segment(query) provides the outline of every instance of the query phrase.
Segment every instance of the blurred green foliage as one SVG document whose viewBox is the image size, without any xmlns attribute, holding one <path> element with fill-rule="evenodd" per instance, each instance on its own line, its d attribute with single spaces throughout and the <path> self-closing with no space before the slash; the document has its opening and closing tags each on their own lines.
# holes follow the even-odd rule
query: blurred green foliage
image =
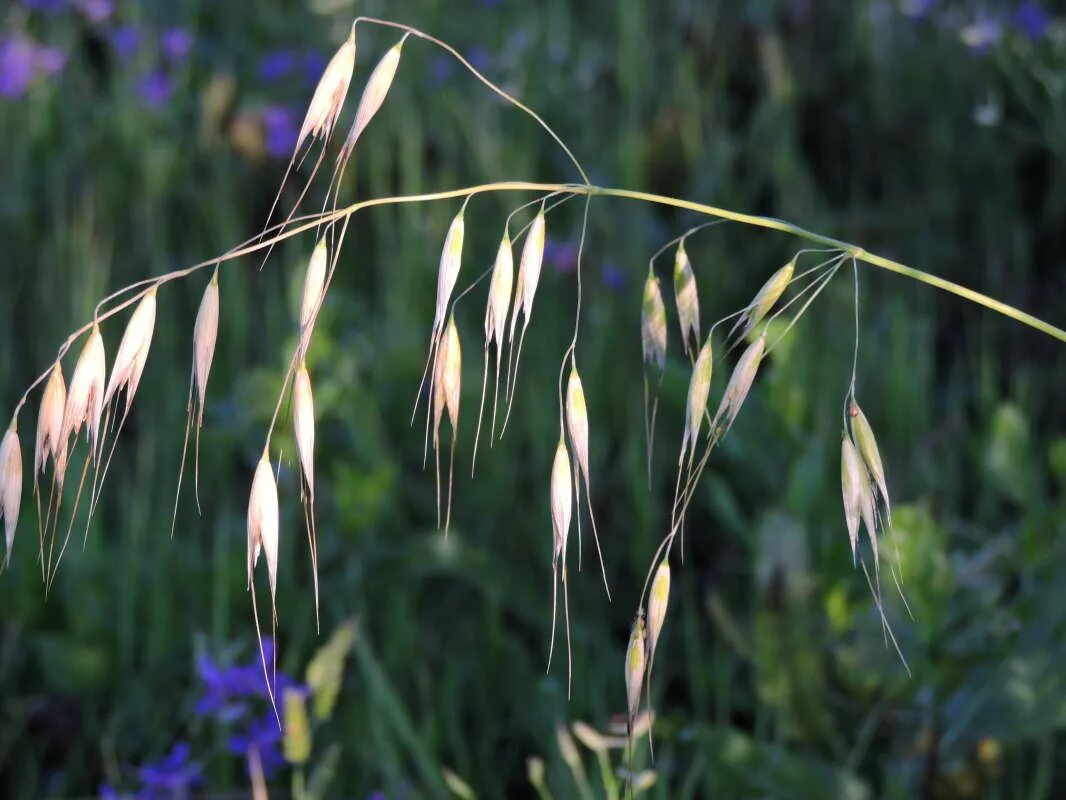
<svg viewBox="0 0 1066 800">
<path fill-rule="evenodd" d="M 116 58 L 107 31 L 74 12 L 44 14 L 14 3 L 0 10 L 0 26 L 66 48 L 66 69 L 0 106 L 0 233 L 6 266 L 0 271 L 0 408 L 11 408 L 71 328 L 90 318 L 97 299 L 121 285 L 218 254 L 260 229 L 285 163 L 264 157 L 263 105 L 306 103 L 307 84 L 264 81 L 260 61 L 269 50 L 332 51 L 357 12 L 398 17 L 479 56 L 486 73 L 544 114 L 600 183 L 671 194 L 782 217 L 967 284 L 1060 325 L 1066 317 L 1066 29 L 1060 20 L 1035 41 L 1010 28 L 984 52 L 973 52 L 958 35 L 971 3 L 946 3 L 917 18 L 886 2 L 475 2 L 465 12 L 437 2 L 182 2 L 119 3 L 113 20 L 153 31 L 180 23 L 195 35 L 191 57 L 166 69 L 175 91 L 162 107 L 146 105 L 139 80 L 166 59 L 149 42 L 128 63 Z M 858 397 L 877 432 L 895 502 L 893 538 L 914 619 L 891 597 L 886 608 L 913 676 L 887 646 L 862 573 L 853 570 L 839 502 L 838 428 L 853 355 L 852 284 L 843 272 L 769 361 L 695 498 L 656 667 L 656 774 L 648 797 L 1056 797 L 1066 792 L 1066 442 L 1063 433 L 1066 363 L 1053 340 L 932 289 L 862 269 Z M 408 425 L 429 331 L 439 247 L 457 203 L 379 209 L 356 216 L 308 361 L 316 388 L 323 631 L 358 616 L 350 676 L 333 700 L 334 667 L 320 660 L 310 714 L 336 705 L 325 732 L 341 796 L 434 797 L 469 786 L 479 797 L 530 796 L 527 768 L 554 797 L 579 796 L 555 727 L 580 718 L 603 729 L 623 708 L 622 658 L 637 595 L 668 512 L 688 374 L 673 321 L 650 492 L 641 429 L 639 302 L 647 255 L 698 220 L 666 210 L 596 199 L 591 208 L 579 360 L 588 396 L 595 505 L 615 602 L 606 603 L 586 540 L 585 569 L 571 581 L 575 684 L 569 701 L 563 669 L 544 674 L 551 616 L 548 478 L 557 422 L 555 380 L 574 314 L 574 274 L 546 268 L 506 438 L 480 454 L 477 478 L 469 477 L 484 286 L 458 306 L 467 366 L 452 529 L 446 540 L 434 528 L 434 477 L 422 470 L 421 427 Z M 11 568 L 0 581 L 0 785 L 9 797 L 77 796 L 214 724 L 192 713 L 194 655 L 254 638 L 243 564 L 245 495 L 295 336 L 293 318 L 310 240 L 280 245 L 262 272 L 253 258 L 223 268 L 222 320 L 202 445 L 199 516 L 187 490 L 173 540 L 168 535 L 185 410 L 193 317 L 207 274 L 161 291 L 158 328 L 144 380 L 85 546 L 72 546 L 50 597 L 43 598 L 29 498 Z M 387 104 L 362 141 L 345 195 L 364 198 L 508 179 L 574 180 L 571 166 L 540 130 L 421 44 L 409 43 Z M 799 245 L 782 235 L 723 224 L 689 240 L 705 324 L 738 308 Z M 319 647 L 297 478 L 289 462 L 280 471 L 283 523 L 279 600 L 279 669 L 304 664 Z M 470 203 L 464 280 L 490 264 L 506 212 L 521 198 L 496 196 Z M 395 33 L 361 28 L 356 89 Z M 582 208 L 571 202 L 548 221 L 554 242 L 575 242 Z M 246 785 L 239 763 L 211 762 L 207 785 L 218 792 Z M 122 326 L 103 329 L 112 355 Z M 589 768 L 592 793 L 611 783 Z"/>
</svg>

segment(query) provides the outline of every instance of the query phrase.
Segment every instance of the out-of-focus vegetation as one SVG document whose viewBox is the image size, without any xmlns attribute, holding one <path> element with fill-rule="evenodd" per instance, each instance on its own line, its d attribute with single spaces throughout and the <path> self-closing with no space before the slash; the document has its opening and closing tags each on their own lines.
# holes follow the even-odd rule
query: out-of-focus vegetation
<svg viewBox="0 0 1066 800">
<path fill-rule="evenodd" d="M 950 0 L 511 2 L 184 2 L 21 0 L 0 8 L 0 350 L 0 413 L 5 413 L 102 296 L 121 285 L 220 253 L 261 228 L 313 83 L 357 12 L 395 17 L 442 37 L 551 121 L 600 183 L 654 191 L 787 218 L 987 292 L 1061 326 L 1066 317 L 1066 24 L 1027 1 L 995 9 Z M 913 677 L 886 646 L 864 577 L 853 569 L 840 504 L 838 427 L 853 358 L 852 283 L 843 272 L 766 364 L 736 425 L 712 461 L 693 505 L 656 667 L 656 763 L 642 751 L 635 766 L 658 773 L 647 797 L 1040 798 L 1066 793 L 1066 438 L 1063 433 L 1066 360 L 1052 339 L 932 289 L 863 267 L 860 276 L 859 398 L 878 435 L 894 500 L 894 536 L 914 620 L 890 597 L 887 609 Z M 547 264 L 506 439 L 480 454 L 477 478 L 468 477 L 476 394 L 465 395 L 451 535 L 434 530 L 434 483 L 409 420 L 431 318 L 440 244 L 456 203 L 381 209 L 356 216 L 309 357 L 316 383 L 323 634 L 317 634 L 296 474 L 285 466 L 277 669 L 296 678 L 342 620 L 358 618 L 353 652 L 328 722 L 315 719 L 313 752 L 258 728 L 264 753 L 326 763 L 334 775 L 325 796 L 602 796 L 618 789 L 619 750 L 597 756 L 578 737 L 576 754 L 557 727 L 583 720 L 604 733 L 624 707 L 623 654 L 640 587 L 668 514 L 688 376 L 673 321 L 651 490 L 645 474 L 638 318 L 647 256 L 698 220 L 676 212 L 595 198 L 584 265 L 586 307 L 579 350 L 592 427 L 593 496 L 615 602 L 606 602 L 587 540 L 583 572 L 570 576 L 575 678 L 570 701 L 560 660 L 544 674 L 551 617 L 548 476 L 556 440 L 558 363 L 572 322 L 580 202 L 552 214 Z M 205 668 L 257 662 L 243 556 L 247 491 L 294 335 L 293 317 L 310 240 L 281 245 L 263 271 L 249 258 L 221 274 L 222 321 L 202 445 L 200 516 L 187 491 L 172 540 L 168 530 L 181 446 L 193 320 L 206 275 L 160 291 L 158 329 L 143 382 L 84 548 L 77 533 L 49 598 L 43 597 L 29 493 L 11 567 L 0 579 L 0 793 L 13 798 L 94 795 L 103 784 L 153 797 L 144 769 L 199 781 L 199 792 L 246 788 L 247 741 L 203 702 Z M 501 103 L 438 51 L 412 40 L 386 106 L 363 138 L 344 193 L 361 198 L 507 179 L 574 180 L 572 168 L 534 123 Z M 723 224 L 690 239 L 705 324 L 738 308 L 800 244 L 780 234 Z M 475 198 L 467 212 L 466 278 L 490 263 L 512 197 Z M 481 292 L 460 304 L 468 387 L 479 384 Z M 396 34 L 366 27 L 360 31 L 355 91 Z M 286 796 L 294 769 L 277 762 L 270 796 Z M 122 325 L 103 330 L 113 355 Z"/>
</svg>

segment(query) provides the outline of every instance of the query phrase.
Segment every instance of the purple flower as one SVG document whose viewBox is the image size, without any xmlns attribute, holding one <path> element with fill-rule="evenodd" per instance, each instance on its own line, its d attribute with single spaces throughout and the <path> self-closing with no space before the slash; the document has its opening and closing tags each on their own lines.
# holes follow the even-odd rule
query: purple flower
<svg viewBox="0 0 1066 800">
<path fill-rule="evenodd" d="M 137 84 L 137 92 L 144 104 L 150 108 L 157 109 L 161 108 L 169 102 L 174 90 L 172 79 L 163 71 L 153 71 L 143 76 Z"/>
<path fill-rule="evenodd" d="M 138 793 L 138 797 L 167 798 L 184 795 L 202 782 L 202 769 L 198 762 L 189 761 L 190 747 L 186 742 L 180 742 L 175 744 L 170 753 L 157 763 L 145 765 L 139 769 L 138 776 L 142 784 L 142 791 Z"/>
<path fill-rule="evenodd" d="M 233 721 L 243 718 L 248 712 L 247 698 L 258 697 L 266 699 L 268 694 L 257 647 L 252 660 L 247 664 L 221 668 L 208 656 L 201 656 L 197 663 L 197 670 L 206 691 L 196 704 L 196 713 L 200 715 L 213 715 L 223 721 Z M 274 695 L 279 695 L 290 688 L 305 692 L 307 688 L 283 673 L 278 673 L 275 680 Z M 263 650 L 267 664 L 273 662 L 273 641 L 268 637 L 263 640 Z"/>
<path fill-rule="evenodd" d="M 571 242 L 558 242 L 550 237 L 545 242 L 544 260 L 558 272 L 563 273 L 569 273 L 576 268 L 578 253 L 578 246 Z"/>
<path fill-rule="evenodd" d="M 76 6 L 90 22 L 97 24 L 101 23 L 110 18 L 114 10 L 114 5 L 113 0 L 73 0 Z"/>
<path fill-rule="evenodd" d="M 601 276 L 604 286 L 610 290 L 617 292 L 622 290 L 626 287 L 627 281 L 627 276 L 624 270 L 614 263 L 605 263 L 602 268 L 601 272 Z"/>
<path fill-rule="evenodd" d="M 134 25 L 123 25 L 114 29 L 109 36 L 111 47 L 121 61 L 127 62 L 135 56 L 140 46 L 141 38 L 141 30 Z"/>
<path fill-rule="evenodd" d="M 19 38 L 0 40 L 0 96 L 14 99 L 22 96 L 35 77 L 37 66 L 37 48 L 30 40 Z"/>
<path fill-rule="evenodd" d="M 1047 14 L 1037 3 L 1027 0 L 1018 6 L 1012 17 L 1013 25 L 1027 38 L 1034 41 L 1041 38 L 1046 32 L 1049 25 L 1049 18 Z"/>
<path fill-rule="evenodd" d="M 290 74 L 296 66 L 296 54 L 290 50 L 278 50 L 267 54 L 260 61 L 258 71 L 259 77 L 265 82 L 274 82 Z"/>
<path fill-rule="evenodd" d="M 311 51 L 303 55 L 302 62 L 302 68 L 305 80 L 311 85 L 317 85 L 324 72 L 327 65 L 327 59 L 319 52 Z"/>
<path fill-rule="evenodd" d="M 268 155 L 274 158 L 286 158 L 291 155 L 296 144 L 298 133 L 295 117 L 288 109 L 278 106 L 267 106 L 262 109 L 261 118 L 264 130 L 265 147 Z"/>
<path fill-rule="evenodd" d="M 265 715 L 251 722 L 246 730 L 229 738 L 227 746 L 231 753 L 243 756 L 254 750 L 258 753 L 264 773 L 268 776 L 285 763 L 279 748 L 282 738 L 282 731 L 273 711 L 268 711 Z"/>
<path fill-rule="evenodd" d="M 172 61 L 176 62 L 184 60 L 191 50 L 193 41 L 192 36 L 187 29 L 175 27 L 164 30 L 160 37 L 160 47 L 164 55 Z"/>
</svg>

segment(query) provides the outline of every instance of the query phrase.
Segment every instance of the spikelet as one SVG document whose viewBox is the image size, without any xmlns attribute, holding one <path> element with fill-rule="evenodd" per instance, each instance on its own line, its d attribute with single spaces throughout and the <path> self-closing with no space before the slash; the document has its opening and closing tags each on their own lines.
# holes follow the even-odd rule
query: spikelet
<svg viewBox="0 0 1066 800">
<path fill-rule="evenodd" d="M 553 530 L 553 557 L 557 560 L 564 559 L 569 529 L 571 524 L 573 495 L 571 486 L 572 476 L 568 452 L 563 437 L 560 436 L 553 463 L 550 482 L 551 494 L 551 510 Z"/>
<path fill-rule="evenodd" d="M 858 532 L 860 516 L 862 512 L 862 494 L 864 481 L 863 468 L 860 462 L 858 454 L 850 438 L 846 435 L 842 436 L 841 452 L 841 476 L 843 505 L 846 523 L 853 556 L 853 565 L 856 561 L 857 557 Z"/>
<path fill-rule="evenodd" d="M 690 355 L 690 334 L 693 340 L 691 345 L 694 349 L 700 340 L 699 304 L 697 286 L 693 270 L 682 240 L 677 249 L 673 275 L 675 298 L 679 316 L 683 348 L 686 355 Z"/>
<path fill-rule="evenodd" d="M 461 394 L 462 360 L 461 345 L 453 313 L 449 318 L 448 323 L 442 335 L 434 371 L 432 392 L 434 424 L 433 442 L 437 466 L 438 520 L 439 525 L 440 509 L 439 429 L 443 415 L 446 410 L 452 429 L 447 506 L 445 521 L 445 534 L 449 531 L 452 489 L 454 476 L 454 457 L 458 428 Z"/>
<path fill-rule="evenodd" d="M 644 362 L 648 367 L 653 367 L 661 374 L 665 365 L 667 337 L 666 312 L 658 280 L 650 270 L 644 286 L 641 320 L 642 345 Z"/>
<path fill-rule="evenodd" d="M 71 435 L 77 435 L 84 425 L 91 441 L 92 455 L 96 457 L 105 386 L 106 367 L 104 346 L 98 325 L 94 325 L 79 357 L 71 380 L 64 412 L 61 439 L 65 444 Z"/>
<path fill-rule="evenodd" d="M 353 26 L 349 36 L 330 60 L 321 76 L 311 99 L 296 142 L 295 151 L 299 151 L 308 137 L 328 140 L 337 121 L 351 82 L 356 58 L 355 30 Z"/>
<path fill-rule="evenodd" d="M 272 604 L 276 602 L 276 583 L 278 558 L 279 510 L 277 487 L 267 452 L 265 449 L 255 472 L 250 493 L 247 520 L 248 545 L 247 560 L 248 583 L 251 587 L 253 570 L 258 561 L 260 550 L 264 553 L 267 561 L 268 573 Z"/>
<path fill-rule="evenodd" d="M 857 403 L 852 403 L 849 412 L 851 419 L 850 423 L 852 436 L 863 460 L 879 491 L 886 510 L 886 516 L 890 516 L 890 503 L 883 464 L 873 431 L 865 415 Z"/>
<path fill-rule="evenodd" d="M 488 357 L 490 346 L 495 343 L 496 355 L 494 382 L 492 424 L 490 442 L 495 438 L 496 416 L 498 404 L 498 389 L 501 367 L 503 346 L 514 278 L 513 254 L 509 235 L 506 229 L 499 245 L 493 268 L 484 322 L 485 342 L 484 346 L 485 356 L 482 391 L 472 466 L 472 475 L 476 460 L 484 405 L 487 391 Z"/>
<path fill-rule="evenodd" d="M 731 331 L 742 325 L 741 337 L 744 336 L 763 320 L 780 297 L 791 280 L 794 272 L 796 261 L 795 257 L 785 265 L 776 271 L 762 286 L 745 312 L 738 320 Z"/>
<path fill-rule="evenodd" d="M 403 45 L 407 37 L 407 34 L 384 55 L 375 67 L 368 80 L 359 104 L 354 121 L 343 147 L 341 157 L 342 161 L 346 161 L 350 158 L 358 140 L 367 126 L 382 106 L 395 77 Z"/>
<path fill-rule="evenodd" d="M 521 254 L 516 292 L 516 301 L 513 309 L 509 337 L 513 345 L 519 312 L 524 314 L 523 330 L 528 324 L 542 269 L 545 240 L 545 212 L 541 210 L 530 226 Z"/>
<path fill-rule="evenodd" d="M 4 520 L 6 549 L 4 563 L 5 569 L 9 564 L 16 532 L 21 502 L 23 471 L 22 454 L 17 429 L 17 421 L 14 417 L 0 443 L 0 515 Z"/>
<path fill-rule="evenodd" d="M 199 405 L 198 426 L 202 425 L 207 386 L 212 365 L 217 338 L 219 318 L 219 298 L 218 273 L 216 269 L 203 295 L 195 322 L 193 355 L 194 365 L 194 376 Z"/>
<path fill-rule="evenodd" d="M 640 609 L 634 621 L 625 657 L 625 680 L 627 696 L 627 730 L 631 748 L 635 720 L 640 706 L 640 699 L 646 665 L 645 632 L 643 610 Z"/>
<path fill-rule="evenodd" d="M 156 317 L 156 287 L 152 287 L 141 300 L 131 317 L 125 330 L 118 349 L 104 398 L 104 405 L 109 406 L 114 396 L 124 388 L 126 392 L 126 413 L 130 408 L 146 363 L 154 332 Z"/>
<path fill-rule="evenodd" d="M 679 462 L 683 460 L 686 452 L 695 452 L 702 423 L 706 410 L 713 369 L 713 358 L 711 341 L 709 336 L 700 350 L 694 365 L 687 396 L 685 429 Z"/>
<path fill-rule="evenodd" d="M 567 384 L 565 406 L 567 427 L 571 444 L 574 449 L 576 460 L 586 487 L 589 491 L 589 427 L 585 395 L 582 382 L 575 365 L 572 365 Z"/>
<path fill-rule="evenodd" d="M 58 360 L 53 367 L 43 392 L 38 417 L 34 462 L 34 480 L 43 473 L 47 458 L 51 455 L 57 476 L 64 470 L 66 443 L 62 437 L 63 420 L 67 393 L 61 364 Z"/>
<path fill-rule="evenodd" d="M 734 369 L 712 424 L 712 429 L 722 435 L 730 429 L 750 391 L 765 351 L 765 334 L 761 334 L 758 339 L 747 347 Z"/>
<path fill-rule="evenodd" d="M 450 300 L 460 271 L 465 229 L 463 208 L 453 219 L 447 232 L 440 259 L 438 277 L 435 316 L 433 326 L 435 338 L 443 328 Z"/>
<path fill-rule="evenodd" d="M 305 363 L 301 362 L 294 379 L 293 392 L 293 416 L 295 440 L 300 464 L 310 496 L 314 498 L 314 457 L 315 435 L 314 403 L 310 378 Z"/>
<path fill-rule="evenodd" d="M 657 569 L 651 586 L 648 604 L 648 653 L 649 661 L 653 664 L 658 640 L 661 633 L 667 611 L 671 582 L 671 573 L 668 559 L 664 557 Z"/>
<path fill-rule="evenodd" d="M 875 573 L 879 573 L 879 555 L 877 526 L 878 520 L 875 501 L 874 490 L 865 467 L 860 462 L 859 467 L 860 495 L 860 507 L 861 515 L 867 531 L 873 553 L 875 565 Z M 858 452 L 854 447 L 852 452 Z"/>
<path fill-rule="evenodd" d="M 302 296 L 300 320 L 301 341 L 305 346 L 310 337 L 310 330 L 322 302 L 328 265 L 328 250 L 326 238 L 322 238 L 315 247 L 309 260 L 305 276 Z"/>
</svg>

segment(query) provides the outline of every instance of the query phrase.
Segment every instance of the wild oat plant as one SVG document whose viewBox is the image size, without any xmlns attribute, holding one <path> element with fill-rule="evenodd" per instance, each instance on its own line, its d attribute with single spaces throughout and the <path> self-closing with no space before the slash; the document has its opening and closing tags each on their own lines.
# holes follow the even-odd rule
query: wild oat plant
<svg viewBox="0 0 1066 800">
<path fill-rule="evenodd" d="M 737 419 L 765 361 L 830 282 L 843 272 L 855 281 L 855 346 L 850 381 L 842 382 L 841 481 L 845 528 L 854 563 L 862 570 L 881 615 L 885 636 L 907 666 L 882 609 L 882 562 L 902 598 L 904 582 L 891 540 L 891 509 L 887 478 L 874 433 L 859 403 L 855 377 L 859 350 L 859 265 L 889 270 L 963 297 L 1065 342 L 1066 332 L 980 293 L 790 223 L 644 192 L 593 185 L 577 157 L 539 115 L 484 76 L 449 45 L 413 27 L 361 16 L 324 70 L 310 101 L 292 154 L 263 231 L 215 258 L 125 287 L 99 301 L 92 318 L 61 343 L 55 360 L 20 397 L 0 445 L 0 510 L 6 534 L 5 567 L 11 557 L 26 482 L 18 421 L 31 396 L 40 388 L 30 487 L 38 515 L 38 560 L 47 592 L 77 529 L 85 537 L 150 353 L 160 292 L 176 282 L 207 277 L 193 329 L 187 417 L 172 520 L 173 529 L 191 448 L 193 493 L 199 507 L 199 449 L 213 356 L 224 317 L 219 294 L 226 270 L 243 255 L 262 254 L 261 269 L 277 242 L 302 235 L 312 240 L 297 325 L 298 335 L 251 483 L 247 515 L 247 575 L 263 671 L 272 705 L 277 708 L 260 619 L 255 570 L 262 556 L 266 563 L 271 627 L 276 625 L 280 501 L 275 473 L 284 454 L 273 440 L 284 407 L 290 402 L 303 512 L 318 612 L 314 394 L 306 359 L 317 319 L 338 266 L 352 216 L 377 206 L 454 201 L 460 205 L 444 237 L 422 384 L 416 392 L 412 423 L 425 396 L 424 459 L 432 446 L 437 495 L 437 522 L 446 537 L 450 524 L 462 391 L 463 298 L 489 278 L 483 325 L 483 375 L 474 434 L 473 474 L 484 427 L 490 444 L 504 434 L 517 397 L 523 346 L 532 321 L 549 220 L 555 209 L 573 199 L 583 200 L 583 225 L 577 261 L 573 335 L 560 358 L 557 391 L 559 437 L 550 473 L 545 469 L 545 532 L 550 516 L 551 540 L 544 553 L 552 568 L 552 633 L 546 656 L 550 670 L 561 606 L 570 683 L 569 571 L 571 526 L 576 522 L 580 546 L 583 497 L 606 593 L 611 596 L 593 508 L 589 444 L 593 433 L 578 356 L 582 303 L 581 263 L 592 198 L 610 198 L 671 206 L 714 218 L 667 243 L 650 258 L 642 296 L 641 331 L 649 483 L 659 395 L 666 363 L 670 325 L 657 271 L 659 256 L 673 253 L 672 282 L 682 356 L 692 365 L 670 514 L 639 595 L 624 665 L 626 741 L 631 759 L 635 734 L 652 730 L 649 702 L 656 652 L 668 614 L 672 568 L 682 562 L 686 513 L 711 455 Z M 579 179 L 572 182 L 504 181 L 422 194 L 367 198 L 341 205 L 346 167 L 362 153 L 358 141 L 387 100 L 409 39 L 444 49 L 500 98 L 535 121 L 569 158 Z M 768 277 L 751 302 L 702 331 L 697 272 L 686 251 L 687 239 L 725 221 L 788 233 L 809 244 Z M 467 207 L 473 198 L 490 192 L 520 198 L 505 220 L 494 265 L 459 290 Z M 355 71 L 359 24 L 396 30 L 400 37 L 369 72 L 348 134 L 335 152 L 334 137 Z M 100 328 L 130 311 L 110 372 Z M 714 367 L 726 368 L 734 350 L 738 353 L 716 409 L 710 403 Z M 298 198 L 279 223 L 275 221 L 287 181 L 300 181 Z M 574 729 L 589 748 L 601 754 L 617 744 Z M 313 189 L 324 199 L 318 212 L 299 214 Z M 491 408 L 486 412 L 490 371 L 492 375 Z M 441 431 L 446 417 L 450 431 L 446 442 Z M 81 341 L 81 352 L 72 362 L 71 351 Z M 513 249 L 520 242 L 517 276 Z"/>
</svg>

